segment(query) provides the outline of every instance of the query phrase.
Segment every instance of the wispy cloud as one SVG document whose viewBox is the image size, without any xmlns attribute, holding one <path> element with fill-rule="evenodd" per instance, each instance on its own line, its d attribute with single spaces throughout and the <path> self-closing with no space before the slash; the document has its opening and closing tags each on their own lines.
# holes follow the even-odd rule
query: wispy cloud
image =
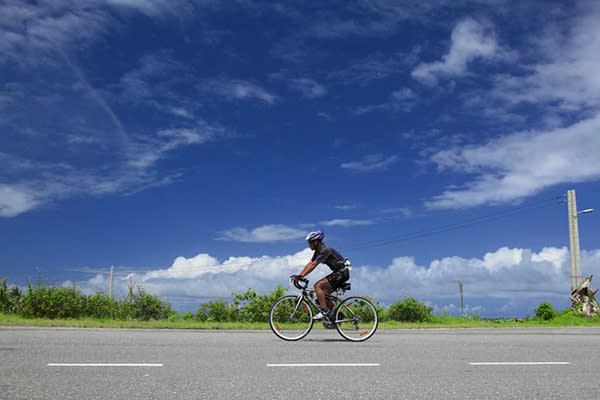
<svg viewBox="0 0 600 400">
<path fill-rule="evenodd" d="M 310 98 L 314 98 L 321 97 L 327 94 L 327 89 L 323 86 L 314 80 L 309 78 L 297 78 L 290 80 L 290 87 L 298 91 L 305 97 Z"/>
<path fill-rule="evenodd" d="M 273 104 L 278 100 L 278 96 L 270 93 L 265 89 L 259 85 L 248 81 L 219 78 L 206 81 L 200 85 L 201 90 L 219 95 L 228 100 L 237 100 L 256 99 L 269 104 Z"/>
<path fill-rule="evenodd" d="M 193 126 L 184 128 L 176 128 L 159 130 L 154 137 L 142 136 L 136 137 L 137 141 L 130 143 L 126 151 L 129 165 L 133 167 L 144 169 L 151 167 L 168 152 L 184 146 L 203 144 L 212 141 L 223 138 L 231 137 L 233 134 L 224 128 L 217 124 L 210 124 L 202 120 L 196 120 Z"/>
<path fill-rule="evenodd" d="M 354 111 L 355 114 L 360 115 L 375 111 L 398 112 L 402 111 L 405 112 L 410 112 L 416 104 L 418 100 L 417 96 L 411 88 L 403 88 L 392 92 L 392 93 L 388 102 L 376 105 L 363 106 L 357 107 Z"/>
<path fill-rule="evenodd" d="M 391 165 L 400 159 L 396 156 L 386 156 L 382 154 L 374 154 L 363 157 L 360 161 L 347 162 L 342 164 L 341 168 L 352 170 L 360 172 L 370 172 L 384 169 Z"/>
<path fill-rule="evenodd" d="M 113 162 L 107 166 L 87 167 L 67 162 L 55 163 L 42 162 L 0 153 L 0 167 L 5 173 L 5 182 L 0 187 L 0 217 L 12 217 L 49 203 L 78 195 L 97 196 L 115 193 L 126 195 L 150 188 L 170 184 L 182 177 L 180 172 L 157 171 L 157 163 L 171 152 L 184 146 L 199 145 L 212 141 L 230 137 L 234 134 L 217 124 L 212 124 L 199 120 L 191 127 L 159 130 L 155 135 L 129 137 L 126 145 L 120 149 L 119 162 Z M 81 146 L 93 147 L 90 142 L 72 138 L 68 139 L 81 150 Z"/>
<path fill-rule="evenodd" d="M 335 207 L 336 209 L 345 210 L 349 210 L 358 208 L 359 206 L 355 204 L 346 204 L 344 205 L 336 205 Z"/>
<path fill-rule="evenodd" d="M 442 193 L 425 203 L 429 208 L 463 208 L 481 205 L 518 201 L 558 184 L 592 181 L 600 179 L 600 169 L 594 149 L 600 148 L 600 82 L 593 66 L 600 62 L 600 41 L 589 39 L 598 37 L 600 31 L 597 22 L 600 12 L 598 4 L 586 3 L 581 14 L 567 23 L 569 28 L 560 30 L 553 28 L 532 40 L 530 52 L 536 56 L 537 63 L 514 75 L 506 73 L 497 76 L 492 80 L 493 87 L 490 92 L 477 94 L 484 107 L 494 106 L 500 110 L 500 114 L 493 113 L 488 115 L 494 120 L 511 117 L 510 111 L 522 108 L 523 102 L 534 108 L 541 117 L 540 128 L 509 134 L 480 145 L 456 146 L 437 152 L 430 157 L 440 171 L 455 172 L 467 175 L 467 182 L 461 187 L 450 187 Z"/>
<path fill-rule="evenodd" d="M 373 220 L 343 219 L 331 219 L 333 220 L 321 221 L 320 224 L 326 226 L 338 226 L 345 227 L 360 226 L 371 225 L 375 223 Z"/>
<path fill-rule="evenodd" d="M 35 194 L 30 191 L 32 190 L 25 185 L 14 185 L 0 184 L 0 217 L 13 217 L 29 210 L 39 205 L 39 201 L 36 198 Z"/>
<path fill-rule="evenodd" d="M 226 230 L 225 229 L 217 240 L 245 242 L 272 242 L 292 240 L 302 238 L 306 235 L 305 231 L 283 225 L 264 225 L 249 231 L 247 228 L 237 227 Z"/>
<path fill-rule="evenodd" d="M 159 170 L 157 162 L 180 148 L 232 137 L 233 133 L 220 125 L 198 118 L 193 111 L 199 108 L 197 101 L 176 91 L 176 86 L 184 84 L 192 89 L 197 81 L 182 64 L 174 60 L 170 51 L 158 50 L 143 56 L 136 67 L 122 74 L 117 84 L 106 83 L 102 86 L 95 86 L 90 83 L 82 66 L 77 63 L 77 51 L 102 39 L 118 22 L 103 2 L 86 2 L 86 7 L 60 1 L 41 4 L 28 17 L 28 23 L 3 25 L 0 36 L 11 40 L 0 44 L 0 67 L 6 61 L 17 60 L 11 79 L 17 80 L 0 86 L 0 124 L 7 132 L 17 132 L 12 148 L 24 149 L 33 144 L 38 148 L 37 157 L 26 156 L 23 152 L 0 157 L 0 168 L 3 172 L 0 206 L 0 217 L 11 217 L 59 200 L 77 196 L 96 196 L 114 193 L 127 195 L 151 187 L 167 185 L 181 178 L 181 172 Z M 156 126 L 141 134 L 132 134 L 122 122 L 118 110 L 123 105 L 139 107 L 153 107 L 171 117 L 164 127 Z M 44 153 L 40 140 L 46 140 L 62 150 L 60 163 L 49 161 L 56 159 L 56 151 Z M 112 1 L 111 6 L 126 6 L 136 12 L 145 7 L 142 1 Z M 168 5 L 148 5 L 143 13 L 157 15 Z M 6 10 L 4 3 L 0 10 Z"/>
<path fill-rule="evenodd" d="M 459 77 L 468 73 L 467 68 L 469 63 L 475 60 L 497 60 L 508 59 L 513 57 L 512 53 L 499 45 L 492 29 L 487 25 L 473 19 L 468 18 L 459 22 L 453 30 L 451 36 L 451 45 L 448 53 L 443 56 L 441 61 L 437 61 L 429 63 L 420 63 L 412 72 L 412 77 L 423 83 L 430 85 L 436 84 L 439 78 L 454 77 Z"/>
<path fill-rule="evenodd" d="M 381 210 L 381 213 L 388 214 L 400 214 L 406 217 L 409 217 L 413 215 L 413 213 L 411 209 L 406 207 L 402 207 L 398 208 L 389 208 Z"/>
<path fill-rule="evenodd" d="M 520 108 L 523 103 L 540 106 L 539 111 L 555 118 L 571 119 L 574 111 L 588 112 L 600 109 L 600 83 L 596 66 L 600 64 L 600 26 L 596 23 L 600 17 L 600 4 L 596 2 L 585 2 L 580 5 L 580 14 L 565 26 L 560 27 L 552 25 L 540 35 L 531 40 L 531 51 L 535 56 L 535 62 L 528 65 L 521 73 L 512 75 L 507 73 L 498 75 L 493 80 L 494 87 L 488 95 L 506 107 Z"/>
<path fill-rule="evenodd" d="M 482 145 L 460 147 L 438 152 L 431 157 L 431 161 L 437 164 L 439 171 L 453 171 L 475 176 L 461 188 L 450 188 L 426 203 L 428 208 L 464 208 L 487 204 L 495 204 L 521 200 L 551 186 L 567 182 L 582 182 L 600 178 L 600 168 L 597 151 L 600 147 L 600 114 L 591 119 L 582 121 L 565 128 L 542 131 L 516 133 L 499 138 Z"/>
</svg>

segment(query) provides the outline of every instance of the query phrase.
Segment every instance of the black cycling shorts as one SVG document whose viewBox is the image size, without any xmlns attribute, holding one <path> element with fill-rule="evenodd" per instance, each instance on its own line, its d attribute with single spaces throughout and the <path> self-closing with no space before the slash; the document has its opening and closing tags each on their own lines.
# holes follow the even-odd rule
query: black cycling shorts
<svg viewBox="0 0 600 400">
<path fill-rule="evenodd" d="M 326 276 L 326 278 L 334 290 L 335 289 L 340 288 L 345 282 L 349 280 L 349 271 L 346 269 L 342 269 L 344 270 L 337 271 L 330 274 Z"/>
</svg>

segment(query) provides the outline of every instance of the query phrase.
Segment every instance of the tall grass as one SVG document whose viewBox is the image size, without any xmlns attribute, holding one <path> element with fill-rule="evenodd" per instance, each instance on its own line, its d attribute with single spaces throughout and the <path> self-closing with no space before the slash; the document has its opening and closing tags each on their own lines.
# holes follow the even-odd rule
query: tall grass
<svg viewBox="0 0 600 400">
<path fill-rule="evenodd" d="M 5 279 L 1 279 L 0 284 L 0 312 L 7 314 L 15 314 L 25 318 L 45 318 L 49 319 L 82 318 L 103 318 L 127 320 L 132 319 L 146 320 L 168 318 L 176 313 L 169 304 L 148 293 L 139 285 L 137 291 L 132 290 L 126 299 L 116 300 L 102 293 L 97 293 L 93 295 L 85 295 L 74 287 L 63 287 L 45 286 L 41 284 L 28 286 L 27 293 L 23 293 L 17 286 L 8 287 Z"/>
<path fill-rule="evenodd" d="M 102 293 L 87 296 L 74 287 L 63 287 L 45 286 L 40 283 L 28 286 L 26 294 L 16 286 L 8 287 L 6 279 L 0 279 L 0 323 L 11 325 L 15 324 L 57 326 L 93 326 L 228 329 L 268 329 L 269 312 L 273 303 L 286 292 L 279 285 L 269 294 L 257 294 L 252 288 L 241 294 L 233 293 L 233 301 L 229 303 L 222 299 L 200 304 L 196 313 L 185 313 L 182 317 L 166 302 L 147 292 L 139 285 L 135 291 L 132 286 L 126 299 L 116 300 Z M 575 315 L 571 309 L 564 310 L 559 314 L 547 303 L 542 303 L 535 311 L 537 316 L 518 321 L 499 320 L 495 321 L 482 321 L 477 314 L 466 318 L 433 315 L 431 308 L 413 298 L 407 298 L 383 308 L 376 300 L 371 299 L 377 309 L 382 328 L 460 327 L 525 326 L 563 326 L 600 325 L 600 316 L 588 319 Z"/>
</svg>

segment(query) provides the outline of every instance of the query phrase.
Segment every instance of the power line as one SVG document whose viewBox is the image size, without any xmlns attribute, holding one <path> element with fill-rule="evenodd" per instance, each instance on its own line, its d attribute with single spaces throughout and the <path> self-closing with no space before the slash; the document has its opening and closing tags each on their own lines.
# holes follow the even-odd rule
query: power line
<svg viewBox="0 0 600 400">
<path fill-rule="evenodd" d="M 511 209 L 497 212 L 459 222 L 441 226 L 432 229 L 406 233 L 401 235 L 367 241 L 353 246 L 342 247 L 340 250 L 355 250 L 374 247 L 384 246 L 389 244 L 411 240 L 470 226 L 483 222 L 500 219 L 534 208 L 544 208 L 555 204 L 564 196 L 560 196 L 529 204 Z"/>
</svg>

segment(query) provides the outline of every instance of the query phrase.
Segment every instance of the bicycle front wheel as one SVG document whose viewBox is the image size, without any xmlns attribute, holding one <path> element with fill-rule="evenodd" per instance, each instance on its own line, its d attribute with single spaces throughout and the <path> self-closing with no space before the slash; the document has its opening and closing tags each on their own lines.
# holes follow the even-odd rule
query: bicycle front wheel
<svg viewBox="0 0 600 400">
<path fill-rule="evenodd" d="M 335 325 L 337 330 L 345 339 L 356 342 L 364 341 L 370 338 L 375 332 L 378 326 L 378 315 L 375 306 L 367 299 L 360 297 L 351 297 L 341 301 L 335 312 Z"/>
<path fill-rule="evenodd" d="M 299 340 L 306 336 L 312 328 L 313 324 L 313 313 L 308 303 L 300 296 L 291 296 L 285 296 L 277 300 L 271 309 L 269 322 L 272 330 L 279 337 L 284 340 L 293 341 Z"/>
</svg>

